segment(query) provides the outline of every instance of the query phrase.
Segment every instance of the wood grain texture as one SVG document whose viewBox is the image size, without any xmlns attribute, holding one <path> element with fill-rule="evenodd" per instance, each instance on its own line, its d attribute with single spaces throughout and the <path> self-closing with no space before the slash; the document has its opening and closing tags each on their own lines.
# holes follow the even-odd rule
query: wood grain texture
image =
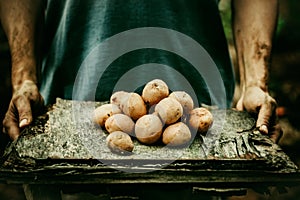
<svg viewBox="0 0 300 200">
<path fill-rule="evenodd" d="M 134 139 L 135 147 L 132 154 L 124 156 L 111 153 L 105 144 L 107 133 L 94 124 L 91 119 L 92 110 L 103 103 L 72 101 L 57 99 L 57 103 L 44 115 L 37 118 L 31 126 L 24 130 L 22 136 L 16 141 L 10 144 L 1 160 L 0 181 L 7 183 L 48 184 L 153 184 L 189 184 L 203 187 L 226 188 L 235 188 L 265 185 L 284 185 L 300 183 L 300 176 L 297 167 L 282 150 L 278 145 L 273 143 L 268 137 L 257 132 L 254 126 L 256 122 L 248 113 L 231 110 L 212 110 L 214 118 L 214 124 L 206 136 L 196 135 L 191 144 L 184 148 L 173 148 L 160 144 L 149 146 L 143 145 Z"/>
</svg>

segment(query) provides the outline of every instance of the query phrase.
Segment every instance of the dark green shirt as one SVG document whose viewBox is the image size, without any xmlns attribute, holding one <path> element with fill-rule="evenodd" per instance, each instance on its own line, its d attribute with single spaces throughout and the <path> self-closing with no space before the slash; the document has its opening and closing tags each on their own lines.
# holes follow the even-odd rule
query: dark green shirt
<svg viewBox="0 0 300 200">
<path fill-rule="evenodd" d="M 229 107 L 233 96 L 234 86 L 234 76 L 227 48 L 227 44 L 218 10 L 218 3 L 214 0 L 67 0 L 49 0 L 46 15 L 46 29 L 44 49 L 44 57 L 41 74 L 41 92 L 47 103 L 53 103 L 56 97 L 81 100 L 95 100 L 99 101 L 108 100 L 113 91 L 121 90 L 138 91 L 146 82 L 156 78 L 164 80 L 169 86 L 171 90 L 185 90 L 201 103 L 217 105 L 221 107 Z"/>
</svg>

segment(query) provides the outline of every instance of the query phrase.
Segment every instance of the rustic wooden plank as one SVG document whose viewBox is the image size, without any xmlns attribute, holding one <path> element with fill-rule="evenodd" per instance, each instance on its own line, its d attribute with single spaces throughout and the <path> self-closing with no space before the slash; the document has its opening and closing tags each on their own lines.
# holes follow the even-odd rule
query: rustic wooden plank
<svg viewBox="0 0 300 200">
<path fill-rule="evenodd" d="M 98 102 L 81 102 L 58 99 L 56 103 L 47 114 L 38 117 L 31 126 L 26 129 L 18 140 L 10 144 L 1 160 L 0 175 L 0 181 L 8 183 L 49 184 L 147 184 L 186 184 L 210 187 L 222 187 L 226 182 L 226 187 L 235 188 L 257 185 L 291 185 L 300 183 L 300 179 L 297 167 L 282 150 L 277 144 L 272 143 L 268 137 L 257 132 L 254 127 L 255 121 L 248 113 L 231 110 L 212 110 L 215 120 L 213 126 L 206 136 L 196 135 L 192 143 L 186 148 L 171 148 L 160 145 L 148 146 L 142 145 L 135 140 L 135 148 L 132 155 L 124 156 L 111 153 L 105 144 L 106 133 L 93 124 L 91 120 L 91 113 L 96 106 L 102 104 Z"/>
<path fill-rule="evenodd" d="M 1 180 L 5 180 L 5 183 L 12 184 L 42 184 L 57 185 L 80 184 L 112 185 L 119 184 L 129 185 L 150 184 L 176 184 L 196 186 L 210 188 L 245 188 L 260 187 L 279 186 L 286 187 L 299 185 L 300 181 L 300 177 L 299 173 L 282 173 L 258 171 L 225 171 L 219 170 L 215 171 L 195 170 L 191 171 L 177 170 L 160 170 L 144 173 L 128 173 L 116 170 L 117 171 L 101 171 L 97 170 L 85 172 L 83 169 L 57 169 L 53 171 L 49 170 L 42 170 L 25 173 L 0 172 Z"/>
</svg>

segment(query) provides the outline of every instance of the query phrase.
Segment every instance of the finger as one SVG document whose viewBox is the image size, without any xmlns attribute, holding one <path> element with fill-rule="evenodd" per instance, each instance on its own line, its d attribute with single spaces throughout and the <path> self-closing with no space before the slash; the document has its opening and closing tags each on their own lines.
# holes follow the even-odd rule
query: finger
<svg viewBox="0 0 300 200">
<path fill-rule="evenodd" d="M 12 140 L 16 140 L 19 136 L 20 134 L 20 130 L 18 122 L 16 118 L 11 115 L 12 114 L 9 110 L 5 117 L 3 121 L 3 132 L 9 135 L 9 136 Z"/>
<path fill-rule="evenodd" d="M 276 103 L 274 99 L 266 97 L 266 101 L 264 102 L 260 108 L 258 115 L 256 126 L 259 127 L 260 132 L 264 134 L 268 134 L 269 130 L 268 129 L 271 121 L 275 114 Z"/>
<path fill-rule="evenodd" d="M 277 124 L 270 129 L 270 138 L 274 143 L 278 143 L 281 138 L 283 134 L 283 131 L 280 125 L 278 124 Z"/>
<path fill-rule="evenodd" d="M 28 125 L 32 122 L 32 114 L 31 105 L 29 100 L 25 98 L 19 98 L 15 103 L 15 105 L 19 115 L 19 126 L 20 128 L 24 127 Z"/>
<path fill-rule="evenodd" d="M 11 139 L 12 140 L 14 141 L 15 140 L 20 136 L 20 127 L 19 129 L 17 122 L 15 125 L 11 125 L 8 129 L 7 132 L 9 136 Z"/>
<path fill-rule="evenodd" d="M 237 102 L 236 107 L 236 109 L 239 111 L 243 111 L 244 109 L 243 102 L 243 98 L 242 98 Z"/>
</svg>

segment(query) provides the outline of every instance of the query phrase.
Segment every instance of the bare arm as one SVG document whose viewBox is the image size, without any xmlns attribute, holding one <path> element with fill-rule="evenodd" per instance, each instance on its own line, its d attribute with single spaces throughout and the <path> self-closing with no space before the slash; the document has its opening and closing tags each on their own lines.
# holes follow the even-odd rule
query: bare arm
<svg viewBox="0 0 300 200">
<path fill-rule="evenodd" d="M 3 28 L 7 36 L 11 52 L 12 60 L 12 84 L 14 89 L 20 86 L 24 80 L 30 80 L 36 83 L 37 82 L 36 71 L 36 44 L 35 40 L 37 37 L 37 24 L 39 23 L 39 19 L 41 19 L 43 0 L 0 0 L 0 15 Z"/>
<path fill-rule="evenodd" d="M 38 25 L 41 21 L 43 14 L 44 0 L 0 0 L 0 12 L 1 22 L 7 37 L 10 48 L 12 64 L 12 80 L 13 96 L 4 120 L 4 132 L 8 133 L 12 139 L 16 139 L 20 133 L 20 128 L 31 123 L 32 119 L 32 108 L 36 107 L 44 103 L 38 91 L 37 84 L 37 47 Z"/>
<path fill-rule="evenodd" d="M 235 42 L 237 53 L 241 84 L 242 94 L 237 106 L 239 110 L 245 109 L 250 112 L 256 113 L 258 114 L 257 125 L 262 133 L 269 133 L 272 125 L 272 119 L 274 117 L 276 106 L 276 101 L 268 94 L 268 78 L 272 45 L 272 40 L 276 26 L 278 11 L 278 0 L 233 0 L 233 29 Z"/>
</svg>

